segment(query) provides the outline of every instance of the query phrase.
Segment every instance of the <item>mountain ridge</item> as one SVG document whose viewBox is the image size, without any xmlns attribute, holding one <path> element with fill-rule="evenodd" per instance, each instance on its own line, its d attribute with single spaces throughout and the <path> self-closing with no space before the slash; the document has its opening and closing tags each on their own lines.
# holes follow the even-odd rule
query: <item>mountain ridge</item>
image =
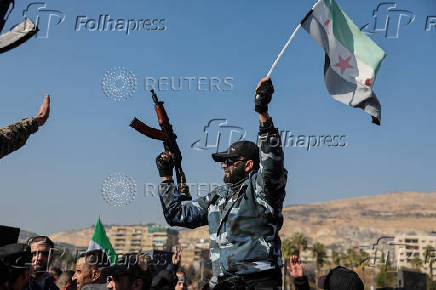
<svg viewBox="0 0 436 290">
<path fill-rule="evenodd" d="M 290 205 L 283 208 L 284 222 L 280 234 L 282 239 L 289 238 L 296 232 L 301 232 L 313 241 L 317 241 L 336 249 L 344 249 L 362 244 L 369 244 L 375 241 L 380 235 L 393 235 L 409 233 L 426 234 L 436 229 L 436 193 L 414 192 L 391 192 L 377 195 L 368 195 L 300 205 Z M 93 232 L 93 227 L 88 228 L 54 233 L 49 236 L 56 242 L 64 242 L 82 247 L 87 245 Z M 185 229 L 179 231 L 179 240 L 183 243 L 190 243 L 209 238 L 208 227 L 204 226 L 193 230 Z"/>
</svg>

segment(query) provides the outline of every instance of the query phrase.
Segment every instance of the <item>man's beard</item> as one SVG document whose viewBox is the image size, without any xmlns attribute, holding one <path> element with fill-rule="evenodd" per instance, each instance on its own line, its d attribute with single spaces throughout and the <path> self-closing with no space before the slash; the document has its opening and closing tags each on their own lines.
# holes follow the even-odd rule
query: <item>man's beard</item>
<svg viewBox="0 0 436 290">
<path fill-rule="evenodd" d="M 223 178 L 224 183 L 233 184 L 235 184 L 245 179 L 246 178 L 245 167 L 244 163 L 242 161 L 239 165 L 228 168 L 227 168 L 225 172 L 229 172 L 229 174 L 227 175 L 225 174 Z"/>
<path fill-rule="evenodd" d="M 48 270 L 47 267 L 47 265 L 39 264 L 33 264 L 32 266 L 32 270 L 31 274 L 37 276 L 44 273 Z"/>
</svg>

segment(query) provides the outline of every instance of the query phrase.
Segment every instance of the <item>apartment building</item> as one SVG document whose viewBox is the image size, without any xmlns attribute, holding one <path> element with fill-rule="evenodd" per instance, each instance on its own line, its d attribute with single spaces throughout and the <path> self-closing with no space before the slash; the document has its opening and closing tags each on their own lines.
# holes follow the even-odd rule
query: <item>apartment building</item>
<svg viewBox="0 0 436 290">
<path fill-rule="evenodd" d="M 108 234 L 109 239 L 117 254 L 122 254 L 132 252 L 137 252 L 151 250 L 156 250 L 171 251 L 173 246 L 178 245 L 178 233 L 177 231 L 164 226 L 153 224 L 149 224 L 145 225 L 126 225 L 112 226 Z"/>
<path fill-rule="evenodd" d="M 200 271 L 204 269 L 208 269 L 211 270 L 211 262 L 209 258 L 209 249 L 207 248 L 193 247 L 185 247 L 187 248 L 183 248 L 182 254 L 181 265 L 185 268 L 187 269 L 192 266 L 196 271 Z"/>
<path fill-rule="evenodd" d="M 421 262 L 419 267 L 421 271 L 429 275 L 434 281 L 436 278 L 436 235 L 400 235 L 395 237 L 394 242 L 395 256 L 396 264 L 398 269 L 405 268 L 415 268 L 414 262 L 419 261 Z M 433 248 L 433 250 L 429 249 Z"/>
</svg>

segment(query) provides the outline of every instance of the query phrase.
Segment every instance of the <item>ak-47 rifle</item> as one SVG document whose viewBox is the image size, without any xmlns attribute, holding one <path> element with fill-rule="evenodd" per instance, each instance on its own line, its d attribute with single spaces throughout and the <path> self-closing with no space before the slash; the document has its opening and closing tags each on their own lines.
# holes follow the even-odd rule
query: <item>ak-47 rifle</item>
<svg viewBox="0 0 436 290">
<path fill-rule="evenodd" d="M 171 152 L 171 157 L 173 161 L 176 173 L 178 190 L 181 195 L 182 201 L 187 200 L 193 200 L 189 192 L 189 188 L 186 184 L 186 178 L 181 165 L 182 157 L 181 152 L 176 141 L 177 136 L 175 134 L 170 123 L 162 101 L 159 101 L 157 96 L 153 90 L 151 90 L 153 100 L 155 104 L 155 109 L 161 130 L 147 126 L 147 125 L 136 118 L 133 119 L 130 126 L 135 129 L 140 133 L 145 135 L 150 138 L 163 141 L 165 150 L 167 152 Z"/>
</svg>

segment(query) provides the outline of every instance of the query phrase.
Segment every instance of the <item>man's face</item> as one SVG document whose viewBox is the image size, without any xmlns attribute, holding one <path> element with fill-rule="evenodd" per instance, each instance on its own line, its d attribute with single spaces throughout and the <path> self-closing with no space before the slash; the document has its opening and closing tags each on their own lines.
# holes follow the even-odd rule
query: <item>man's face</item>
<svg viewBox="0 0 436 290">
<path fill-rule="evenodd" d="M 180 272 L 176 273 L 178 280 L 175 287 L 175 290 L 183 290 L 187 289 L 186 283 L 185 281 L 185 277 L 184 273 Z"/>
<path fill-rule="evenodd" d="M 234 160 L 230 159 L 226 160 L 226 162 L 222 162 L 221 165 L 225 172 L 224 178 L 223 179 L 224 183 L 227 183 L 234 184 L 244 179 L 245 179 L 246 175 L 245 168 L 246 160 L 240 160 L 242 158 L 239 158 L 239 160 Z"/>
<path fill-rule="evenodd" d="M 36 242 L 31 244 L 32 264 L 32 268 L 33 272 L 43 272 L 47 271 L 49 262 L 50 250 L 51 249 L 48 245 L 43 242 Z"/>
<path fill-rule="evenodd" d="M 186 286 L 185 282 L 183 281 L 178 281 L 175 287 L 175 290 L 182 290 L 187 289 Z"/>
<path fill-rule="evenodd" d="M 84 286 L 93 283 L 96 279 L 95 280 L 96 273 L 94 272 L 98 270 L 96 270 L 91 268 L 86 262 L 84 257 L 80 258 L 79 258 L 76 264 L 76 269 L 75 273 L 72 278 L 73 281 L 76 281 L 77 285 L 77 289 L 79 290 Z"/>
</svg>

